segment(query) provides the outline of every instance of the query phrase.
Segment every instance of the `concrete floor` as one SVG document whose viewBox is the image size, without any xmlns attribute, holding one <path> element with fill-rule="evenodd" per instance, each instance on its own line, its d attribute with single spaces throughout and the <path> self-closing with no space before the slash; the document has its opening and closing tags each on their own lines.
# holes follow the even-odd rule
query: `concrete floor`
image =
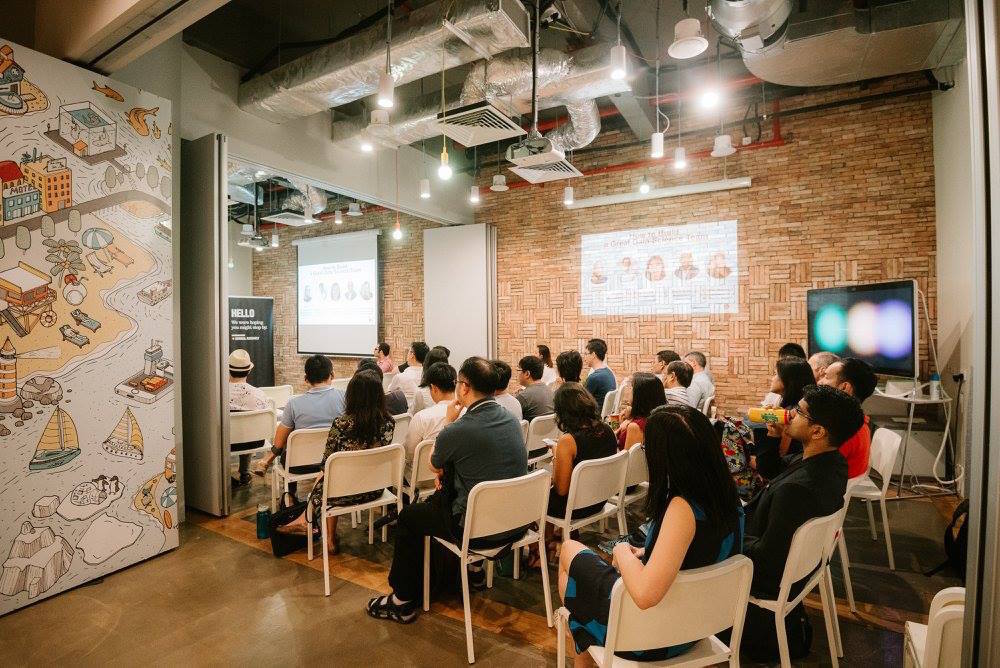
<svg viewBox="0 0 1000 668">
<path fill-rule="evenodd" d="M 363 606 L 373 592 L 386 591 L 385 577 L 391 557 L 391 544 L 368 546 L 366 530 L 340 525 L 341 554 L 331 558 L 332 596 L 323 596 L 321 559 L 307 562 L 303 551 L 278 560 L 271 555 L 268 541 L 255 540 L 252 508 L 267 489 L 256 480 L 253 489 L 237 494 L 233 505 L 247 509 L 220 520 L 192 511 L 182 529 L 179 549 L 0 618 L 0 666 L 53 664 L 108 665 L 334 664 L 338 665 L 395 664 L 406 666 L 465 665 L 465 649 L 461 598 L 433 602 L 431 610 L 408 627 L 365 616 Z M 902 664 L 902 620 L 923 618 L 935 591 L 958 582 L 947 575 L 927 578 L 921 574 L 943 558 L 940 539 L 951 504 L 909 500 L 890 505 L 897 570 L 889 571 L 881 535 L 876 543 L 871 540 L 863 507 L 853 505 L 846 526 L 856 596 L 860 610 L 856 617 L 846 607 L 837 562 L 834 568 L 845 654 L 843 666 L 896 666 Z M 546 627 L 537 570 L 518 581 L 498 576 L 493 590 L 472 595 L 477 666 L 552 665 L 555 661 L 555 632 Z M 830 665 L 822 618 L 810 601 L 814 632 L 813 652 L 802 666 Z M 593 544 L 600 536 L 584 533 L 584 541 Z"/>
</svg>

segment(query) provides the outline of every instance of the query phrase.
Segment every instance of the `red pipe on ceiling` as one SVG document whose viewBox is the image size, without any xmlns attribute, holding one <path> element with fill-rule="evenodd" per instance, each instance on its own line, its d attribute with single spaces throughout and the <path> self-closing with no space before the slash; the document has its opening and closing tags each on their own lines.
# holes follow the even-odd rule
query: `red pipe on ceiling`
<svg viewBox="0 0 1000 668">
<path fill-rule="evenodd" d="M 723 90 L 737 90 L 762 83 L 762 80 L 753 75 L 749 75 L 723 81 L 720 87 Z M 650 98 L 649 102 L 651 106 L 655 106 L 659 104 L 675 102 L 682 99 L 686 100 L 696 97 L 701 91 L 697 89 L 686 93 L 669 93 Z"/>
</svg>

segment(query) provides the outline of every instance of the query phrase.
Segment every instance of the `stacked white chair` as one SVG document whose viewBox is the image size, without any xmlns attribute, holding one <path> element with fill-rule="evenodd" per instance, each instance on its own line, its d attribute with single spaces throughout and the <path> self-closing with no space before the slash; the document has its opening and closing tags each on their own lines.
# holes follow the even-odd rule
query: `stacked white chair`
<svg viewBox="0 0 1000 668">
<path fill-rule="evenodd" d="M 273 465 L 271 478 L 272 486 L 271 500 L 272 512 L 277 510 L 279 500 L 282 492 L 288 492 L 290 483 L 318 479 L 322 474 L 321 469 L 314 472 L 294 473 L 290 470 L 302 466 L 322 466 L 327 438 L 330 430 L 325 427 L 293 430 L 288 436 L 285 447 L 285 461 L 275 460 Z"/>
<path fill-rule="evenodd" d="M 396 505 L 398 513 L 402 508 L 401 493 L 405 451 L 401 444 L 392 444 L 372 449 L 336 452 L 330 455 L 324 464 L 323 493 L 324 503 L 320 518 L 325 594 L 330 596 L 330 589 L 327 517 L 353 514 L 357 512 Z M 328 506 L 327 499 L 380 490 L 382 494 L 373 501 L 349 506 Z M 369 545 L 374 542 L 371 511 L 369 517 Z M 307 542 L 309 559 L 313 559 L 313 542 L 311 538 Z M 383 527 L 382 534 L 383 543 L 387 540 L 387 527 Z M 398 493 L 393 493 L 389 488 L 394 488 Z"/>
<path fill-rule="evenodd" d="M 895 569 L 894 558 L 886 502 L 888 488 L 902 438 L 899 434 L 884 428 L 877 429 L 872 438 L 870 453 L 870 469 L 876 471 L 881 478 L 881 485 L 877 485 L 868 475 L 851 489 L 851 497 L 864 500 L 868 513 L 872 538 L 877 541 L 877 536 L 872 504 L 877 501 L 880 507 L 889 565 L 891 570 Z"/>
<path fill-rule="evenodd" d="M 830 515 L 812 519 L 800 526 L 793 535 L 776 599 L 772 600 L 750 597 L 750 602 L 762 608 L 774 612 L 781 668 L 791 667 L 788 643 L 785 627 L 785 617 L 815 588 L 819 588 L 830 651 L 831 661 L 834 668 L 838 666 L 838 649 L 834 627 L 836 611 L 834 602 L 831 597 L 831 587 L 828 582 L 829 573 L 826 567 L 837 523 L 842 520 L 842 509 Z M 792 585 L 807 577 L 801 590 L 794 598 L 791 594 Z"/>
<path fill-rule="evenodd" d="M 528 529 L 524 536 L 510 545 L 516 555 L 522 547 L 537 544 L 540 554 L 545 554 L 544 542 L 546 513 L 550 483 L 550 472 L 542 469 L 517 478 L 483 482 L 476 485 L 469 494 L 461 545 L 439 538 L 434 539 L 459 557 L 463 599 L 468 661 L 471 665 L 475 661 L 473 644 L 469 586 L 467 565 L 497 556 L 503 548 L 481 549 L 470 548 L 470 541 L 511 531 L 538 522 L 538 531 Z M 428 612 L 430 605 L 430 558 L 431 536 L 424 539 L 423 609 Z M 548 626 L 553 627 L 552 608 L 547 564 L 544 559 L 541 566 L 542 584 Z M 492 560 L 487 563 L 488 585 L 492 579 Z"/>
<path fill-rule="evenodd" d="M 927 624 L 906 621 L 904 629 L 904 665 L 908 668 L 957 668 L 961 665 L 965 603 L 966 593 L 964 587 L 951 587 L 938 592 L 931 603 Z"/>
<path fill-rule="evenodd" d="M 560 435 L 555 414 L 536 416 L 529 423 L 525 441 L 529 457 L 528 463 L 530 467 L 552 460 L 553 454 L 544 441 L 546 439 L 557 441 Z M 532 457 L 531 452 L 543 452 Z"/>
<path fill-rule="evenodd" d="M 605 458 L 586 460 L 579 463 L 573 468 L 567 499 L 565 516 L 561 517 L 548 516 L 547 521 L 562 530 L 562 541 L 569 540 L 571 531 L 617 516 L 619 524 L 619 533 L 625 535 L 624 512 L 623 507 L 615 505 L 609 501 L 616 496 L 620 498 L 624 493 L 626 477 L 628 470 L 628 452 L 622 451 Z M 599 511 L 589 516 L 577 519 L 572 518 L 573 511 L 599 503 L 605 504 Z"/>
<path fill-rule="evenodd" d="M 229 412 L 229 446 L 260 441 L 264 442 L 260 447 L 238 451 L 232 451 L 230 446 L 230 459 L 237 458 L 242 455 L 256 455 L 269 453 L 272 447 L 272 440 L 276 427 L 276 414 L 273 408 L 262 409 L 262 410 Z"/>
<path fill-rule="evenodd" d="M 753 563 L 745 556 L 737 555 L 715 565 L 680 572 L 661 601 L 649 609 L 639 610 L 620 578 L 612 589 L 605 646 L 592 646 L 587 650 L 598 666 L 643 666 L 699 667 L 727 662 L 732 666 L 739 666 L 739 651 L 753 571 Z M 694 646 L 682 655 L 666 661 L 646 664 L 629 661 L 613 655 L 619 651 L 642 651 L 688 643 L 695 642 Z M 569 611 L 561 607 L 557 613 L 557 666 L 565 665 L 566 622 L 569 618 Z M 714 635 L 732 628 L 728 646 Z"/>
</svg>

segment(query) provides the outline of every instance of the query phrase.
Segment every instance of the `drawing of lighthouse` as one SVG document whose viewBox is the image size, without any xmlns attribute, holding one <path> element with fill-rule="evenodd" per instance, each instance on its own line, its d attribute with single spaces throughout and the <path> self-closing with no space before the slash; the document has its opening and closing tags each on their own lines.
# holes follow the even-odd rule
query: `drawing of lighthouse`
<svg viewBox="0 0 1000 668">
<path fill-rule="evenodd" d="M 7 337 L 5 343 L 0 349 L 0 413 L 10 413 L 22 407 L 22 403 L 17 391 L 16 351 L 9 337 Z"/>
</svg>

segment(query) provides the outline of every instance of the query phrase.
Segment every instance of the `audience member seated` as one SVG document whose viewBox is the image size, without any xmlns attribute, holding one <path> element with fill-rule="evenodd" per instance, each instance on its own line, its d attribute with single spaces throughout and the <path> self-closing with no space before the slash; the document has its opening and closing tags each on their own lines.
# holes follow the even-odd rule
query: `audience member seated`
<svg viewBox="0 0 1000 668">
<path fill-rule="evenodd" d="M 412 416 L 404 442 L 407 463 L 412 462 L 414 450 L 419 443 L 425 440 L 434 439 L 446 424 L 447 408 L 455 401 L 456 373 L 453 367 L 443 362 L 437 362 L 425 367 L 424 375 L 427 381 L 433 403 Z"/>
<path fill-rule="evenodd" d="M 371 617 L 405 623 L 415 620 L 421 608 L 424 536 L 438 536 L 454 542 L 461 539 L 468 495 L 471 489 L 480 482 L 513 478 L 527 474 L 527 455 L 519 422 L 493 399 L 498 380 L 493 365 L 486 359 L 473 357 L 466 360 L 459 371 L 455 402 L 448 407 L 445 426 L 437 436 L 431 463 L 439 478 L 439 490 L 426 501 L 406 506 L 398 516 L 393 557 L 388 579 L 392 594 L 372 598 L 365 608 Z M 476 547 L 501 546 L 523 535 L 522 530 L 475 541 Z M 485 573 L 477 569 L 472 580 L 477 583 L 484 581 Z M 463 406 L 467 411 L 459 418 Z"/>
<path fill-rule="evenodd" d="M 812 385 L 806 388 L 795 409 L 795 416 L 786 429 L 791 437 L 803 443 L 803 452 L 785 459 L 786 468 L 746 505 L 747 518 L 744 552 L 754 563 L 752 595 L 765 599 L 776 598 L 794 532 L 808 520 L 832 514 L 843 506 L 847 479 L 847 463 L 837 449 L 862 426 L 864 417 L 857 400 L 836 388 Z M 774 614 L 750 603 L 747 610 L 742 646 L 747 655 L 757 661 L 772 661 L 778 658 Z M 811 629 L 801 604 L 785 619 L 791 659 L 800 659 L 808 653 Z M 792 596 L 799 591 L 793 586 Z"/>
<path fill-rule="evenodd" d="M 605 362 L 607 351 L 607 343 L 603 340 L 597 338 L 588 340 L 582 357 L 590 371 L 587 376 L 585 383 L 585 387 L 594 397 L 600 409 L 603 405 L 604 399 L 607 393 L 616 389 L 617 383 L 615 376 Z"/>
<path fill-rule="evenodd" d="M 646 501 L 646 512 L 652 521 L 643 548 L 635 548 L 626 541 L 614 546 L 612 566 L 580 542 L 570 541 L 564 544 L 560 557 L 558 584 L 560 597 L 570 613 L 570 623 L 579 663 L 589 646 L 605 644 L 607 630 L 611 590 L 620 577 L 629 595 L 639 609 L 645 610 L 658 604 L 667 593 L 679 571 L 712 565 L 739 553 L 743 534 L 743 518 L 735 487 L 722 457 L 719 437 L 706 416 L 692 407 L 666 406 L 653 412 L 647 423 L 645 449 L 649 472 L 649 489 Z M 622 658 L 639 661 L 660 661 L 681 655 L 694 645 L 690 643 L 638 653 L 620 652 Z"/>
<path fill-rule="evenodd" d="M 828 367 L 832 364 L 840 360 L 839 356 L 830 352 L 822 351 L 816 353 L 808 358 L 808 363 L 813 371 L 814 379 L 817 384 L 823 378 Z"/>
<path fill-rule="evenodd" d="M 543 372 L 543 365 L 540 358 L 528 355 L 520 359 L 518 366 L 518 381 L 523 388 L 515 397 L 521 406 L 523 419 L 530 421 L 536 417 L 553 413 L 553 390 L 541 380 Z"/>
<path fill-rule="evenodd" d="M 427 344 L 422 341 L 416 341 L 411 343 L 406 355 L 406 368 L 393 377 L 386 391 L 391 392 L 397 389 L 401 390 L 406 398 L 408 405 L 412 405 L 417 388 L 421 380 L 423 371 L 422 367 L 424 359 L 429 351 Z"/>
<path fill-rule="evenodd" d="M 802 452 L 802 444 L 793 440 L 783 425 L 769 424 L 764 428 L 760 427 L 754 428 L 756 466 L 761 475 L 769 479 L 775 476 L 780 469 L 780 458 L 790 453 L 795 454 Z M 804 387 L 814 384 L 812 369 L 804 358 L 796 357 L 783 357 L 776 362 L 776 371 L 771 381 L 770 391 L 781 396 L 777 408 L 794 409 L 803 395 Z"/>
<path fill-rule="evenodd" d="M 405 396 L 402 391 L 397 389 L 390 392 L 386 392 L 386 405 L 390 415 L 398 415 L 407 413 L 407 404 Z M 366 358 L 359 359 L 354 375 L 363 371 L 370 371 L 374 372 L 382 379 L 384 374 L 374 359 Z"/>
<path fill-rule="evenodd" d="M 435 347 L 428 352 L 423 361 L 421 379 L 410 404 L 407 412 L 412 416 L 419 411 L 434 404 L 431 395 L 427 377 L 427 369 L 435 363 L 441 362 L 448 364 L 448 355 L 445 348 L 441 347 Z"/>
<path fill-rule="evenodd" d="M 628 449 L 643 442 L 645 426 L 650 415 L 655 409 L 667 403 L 663 385 L 660 380 L 650 373 L 639 372 L 632 375 L 633 397 L 632 405 L 623 417 L 622 421 L 617 430 L 617 444 L 620 449 Z"/>
<path fill-rule="evenodd" d="M 877 378 L 871 365 L 864 361 L 856 358 L 842 358 L 828 366 L 818 384 L 835 387 L 849 394 L 862 404 L 873 393 L 877 383 Z M 868 472 L 871 437 L 869 417 L 865 414 L 862 426 L 840 446 L 840 451 L 847 461 L 848 478 L 854 478 Z"/>
<path fill-rule="evenodd" d="M 651 372 L 662 381 L 664 381 L 667 367 L 671 362 L 681 360 L 680 356 L 673 350 L 666 349 L 658 351 L 651 365 Z M 631 376 L 627 376 L 623 381 L 619 389 L 618 410 L 620 412 L 631 406 L 632 400 L 632 393 Z"/>
<path fill-rule="evenodd" d="M 511 368 L 507 363 L 500 360 L 493 360 L 492 363 L 497 374 L 498 378 L 498 387 L 494 396 L 495 400 L 519 420 L 523 419 L 523 414 L 520 401 L 508 391 L 512 374 Z"/>
<path fill-rule="evenodd" d="M 783 345 L 779 349 L 777 359 L 781 359 L 785 357 L 794 357 L 806 359 L 806 354 L 801 344 L 790 342 Z M 770 391 L 765 396 L 761 405 L 764 407 L 779 407 L 781 403 L 781 395 Z"/>
<path fill-rule="evenodd" d="M 564 518 L 566 507 L 572 472 L 576 465 L 583 461 L 611 456 L 617 452 L 616 438 L 610 427 L 601 420 L 599 411 L 593 396 L 579 383 L 565 383 L 556 390 L 554 401 L 557 426 L 562 433 L 555 447 L 552 468 L 552 487 L 549 497 L 547 515 Z M 603 508 L 604 502 L 573 511 L 573 518 L 579 518 L 594 514 Z M 549 539 L 554 535 L 551 526 L 546 526 Z"/>
<path fill-rule="evenodd" d="M 392 439 L 395 423 L 386 408 L 381 376 L 369 369 L 355 374 L 346 387 L 344 413 L 333 421 L 329 432 L 323 457 L 324 462 L 336 452 L 364 450 L 389 445 Z M 289 532 L 306 530 L 306 524 L 318 529 L 323 507 L 323 486 L 321 477 L 310 493 L 305 513 L 292 523 L 277 530 Z M 328 506 L 346 506 L 367 503 L 381 497 L 382 489 L 363 493 L 329 499 Z M 327 521 L 329 549 L 335 555 L 338 551 L 336 536 L 337 517 L 329 517 Z"/>
<path fill-rule="evenodd" d="M 691 365 L 683 361 L 677 360 L 669 363 L 666 368 L 666 372 L 663 378 L 663 385 L 665 389 L 667 403 L 678 405 L 689 405 L 700 410 L 701 406 L 695 405 L 691 402 L 688 392 L 694 373 Z"/>
<path fill-rule="evenodd" d="M 714 380 L 707 370 L 707 360 L 703 353 L 696 351 L 691 351 L 685 355 L 684 359 L 692 368 L 693 374 L 691 383 L 687 389 L 688 398 L 692 406 L 700 410 L 707 398 L 715 394 Z"/>
<path fill-rule="evenodd" d="M 309 357 L 305 363 L 305 381 L 309 387 L 305 393 L 291 397 L 282 412 L 272 444 L 272 452 L 254 467 L 254 474 L 263 475 L 273 462 L 279 454 L 284 462 L 284 448 L 289 434 L 296 429 L 330 427 L 335 419 L 343 414 L 345 405 L 345 395 L 343 391 L 332 386 L 333 376 L 333 369 L 331 360 L 323 355 L 316 354 Z M 295 495 L 292 482 L 289 489 Z"/>
<path fill-rule="evenodd" d="M 570 382 L 581 382 L 581 376 L 583 365 L 583 361 L 580 353 L 574 350 L 561 352 L 556 359 L 556 366 L 559 377 L 552 386 L 555 390 L 560 384 Z"/>
<path fill-rule="evenodd" d="M 236 412 L 262 410 L 270 408 L 271 404 L 266 395 L 259 389 L 249 384 L 246 379 L 254 366 L 248 352 L 242 349 L 236 349 L 229 355 L 229 412 Z M 238 477 L 230 479 L 234 488 L 249 485 L 251 480 L 250 470 L 251 454 L 240 454 L 239 459 Z M 232 444 L 230 449 L 234 452 L 241 450 L 252 450 L 263 446 L 263 441 L 254 441 L 245 443 Z"/>
<path fill-rule="evenodd" d="M 554 366 L 550 349 L 547 345 L 540 344 L 537 346 L 538 356 L 543 361 L 543 369 L 542 382 L 551 386 L 558 378 L 558 374 Z"/>
<path fill-rule="evenodd" d="M 384 341 L 376 345 L 374 352 L 375 361 L 383 373 L 397 373 L 400 371 L 390 356 L 390 347 L 388 343 Z"/>
</svg>

